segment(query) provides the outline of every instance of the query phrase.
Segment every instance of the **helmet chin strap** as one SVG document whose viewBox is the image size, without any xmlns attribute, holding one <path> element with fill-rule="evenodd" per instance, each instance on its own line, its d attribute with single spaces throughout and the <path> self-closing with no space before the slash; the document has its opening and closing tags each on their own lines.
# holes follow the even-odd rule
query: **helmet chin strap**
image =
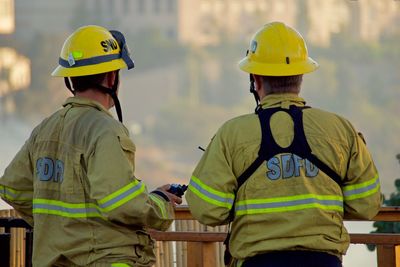
<svg viewBox="0 0 400 267">
<path fill-rule="evenodd" d="M 250 94 L 251 92 L 254 96 L 256 103 L 256 105 L 255 112 L 258 113 L 258 111 L 261 107 L 259 101 L 260 103 L 260 99 L 255 89 L 255 82 L 253 74 L 250 73 L 249 75 L 250 81 Z M 248 56 L 249 52 L 249 50 L 247 50 L 246 53 L 246 57 Z"/>
<path fill-rule="evenodd" d="M 119 82 L 118 73 L 115 79 L 114 84 L 112 88 L 109 93 L 113 100 L 114 104 L 117 114 L 118 118 L 121 123 L 123 123 L 122 111 L 119 99 L 118 100 L 117 91 Z"/>
<path fill-rule="evenodd" d="M 117 114 L 118 118 L 121 123 L 123 122 L 121 105 L 117 95 L 117 91 L 119 83 L 119 70 L 116 71 L 116 76 L 112 87 L 110 88 L 104 86 L 99 84 L 94 85 L 94 87 L 104 93 L 108 94 L 112 97 Z"/>
<path fill-rule="evenodd" d="M 75 95 L 75 90 L 72 88 L 71 83 L 69 79 L 69 77 L 64 77 L 64 81 L 66 86 L 70 92 L 74 95 Z"/>
<path fill-rule="evenodd" d="M 255 83 L 254 85 L 255 81 L 254 78 L 252 74 L 250 74 L 250 91 L 254 96 L 256 102 L 256 106 L 255 111 L 257 114 L 260 108 L 261 108 L 260 104 L 260 100 L 259 96 L 256 91 L 255 88 Z"/>
</svg>

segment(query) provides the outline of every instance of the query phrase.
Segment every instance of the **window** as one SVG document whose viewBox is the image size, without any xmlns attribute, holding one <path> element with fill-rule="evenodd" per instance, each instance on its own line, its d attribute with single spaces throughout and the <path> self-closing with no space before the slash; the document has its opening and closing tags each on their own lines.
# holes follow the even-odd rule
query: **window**
<svg viewBox="0 0 400 267">
<path fill-rule="evenodd" d="M 112 1 L 107 1 L 108 5 L 108 11 L 110 14 L 114 14 L 115 13 L 115 9 L 114 2 Z"/>
<path fill-rule="evenodd" d="M 137 5 L 138 9 L 138 13 L 141 14 L 142 14 L 146 12 L 145 7 L 145 0 L 138 0 Z"/>
<path fill-rule="evenodd" d="M 161 10 L 161 4 L 160 0 L 153 0 L 153 10 L 155 14 L 159 14 Z"/>
<path fill-rule="evenodd" d="M 130 12 L 130 0 L 124 0 L 123 3 L 123 11 L 125 15 L 129 14 Z"/>
<path fill-rule="evenodd" d="M 175 12 L 175 8 L 176 0 L 167 0 L 167 11 L 169 14 L 173 14 Z"/>
</svg>

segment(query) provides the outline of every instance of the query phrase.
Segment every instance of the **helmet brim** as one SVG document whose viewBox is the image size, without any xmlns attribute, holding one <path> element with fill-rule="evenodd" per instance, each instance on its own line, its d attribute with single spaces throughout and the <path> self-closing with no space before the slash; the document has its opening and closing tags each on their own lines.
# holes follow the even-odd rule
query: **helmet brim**
<svg viewBox="0 0 400 267">
<path fill-rule="evenodd" d="M 295 62 L 288 64 L 270 64 L 251 61 L 245 56 L 238 64 L 240 69 L 248 73 L 260 75 L 265 76 L 287 76 L 298 75 L 313 72 L 319 67 L 318 63 L 309 57 L 306 61 L 299 62 Z"/>
</svg>

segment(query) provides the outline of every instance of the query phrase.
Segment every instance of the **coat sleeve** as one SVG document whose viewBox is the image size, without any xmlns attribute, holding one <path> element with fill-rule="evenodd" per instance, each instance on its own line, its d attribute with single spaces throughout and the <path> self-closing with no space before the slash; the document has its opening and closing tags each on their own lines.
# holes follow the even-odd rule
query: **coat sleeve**
<svg viewBox="0 0 400 267">
<path fill-rule="evenodd" d="M 190 210 L 195 219 L 204 224 L 213 226 L 227 224 L 230 211 L 232 209 L 235 197 L 234 193 L 237 187 L 237 183 L 236 178 L 232 171 L 232 159 L 226 141 L 223 137 L 223 131 L 220 129 L 212 140 L 194 171 L 191 178 L 186 197 Z"/>
<path fill-rule="evenodd" d="M 33 168 L 29 152 L 30 142 L 30 138 L 18 152 L 6 169 L 3 176 L 0 179 L 0 197 L 14 208 L 21 216 L 21 217 L 31 225 L 33 225 L 32 207 L 33 189 Z"/>
<path fill-rule="evenodd" d="M 166 230 L 171 224 L 174 217 L 173 205 L 157 194 L 153 193 L 148 193 L 145 184 L 134 177 L 134 165 L 135 147 L 131 140 L 126 136 L 118 136 L 113 133 L 108 133 L 101 136 L 97 141 L 87 163 L 87 175 L 90 188 L 90 198 L 95 199 L 101 212 L 108 220 L 120 223 L 145 227 L 161 230 Z"/>
<path fill-rule="evenodd" d="M 344 198 L 344 203 L 345 215 L 347 218 L 366 219 L 371 219 L 378 213 L 382 203 L 382 195 L 380 189 L 380 184 L 378 172 L 371 156 L 366 146 L 364 139 L 361 134 L 354 134 L 354 141 L 351 150 L 350 160 L 348 164 L 347 173 L 342 189 Z"/>
</svg>

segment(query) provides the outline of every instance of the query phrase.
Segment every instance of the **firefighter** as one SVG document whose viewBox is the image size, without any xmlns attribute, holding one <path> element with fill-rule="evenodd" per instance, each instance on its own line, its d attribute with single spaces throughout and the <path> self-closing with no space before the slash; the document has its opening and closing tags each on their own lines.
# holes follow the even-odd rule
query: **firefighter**
<svg viewBox="0 0 400 267">
<path fill-rule="evenodd" d="M 380 186 L 377 169 L 361 135 L 355 129 L 350 122 L 341 116 L 305 105 L 305 101 L 299 95 L 303 74 L 316 70 L 318 65 L 308 54 L 304 38 L 295 30 L 281 22 L 272 22 L 259 29 L 253 37 L 246 55 L 239 63 L 240 69 L 250 74 L 250 90 L 256 98 L 257 106 L 255 114 L 244 115 L 230 120 L 223 124 L 212 139 L 200 161 L 193 172 L 186 197 L 192 215 L 203 224 L 213 226 L 231 223 L 228 241 L 230 254 L 226 254 L 226 263 L 232 266 L 305 267 L 342 267 L 341 260 L 349 245 L 349 236 L 343 224 L 343 218 L 370 219 L 376 215 L 381 205 Z"/>
<path fill-rule="evenodd" d="M 180 198 L 168 192 L 169 185 L 162 186 L 148 194 L 145 184 L 135 177 L 135 146 L 129 137 L 128 131 L 122 123 L 122 114 L 118 98 L 119 70 L 125 68 L 132 69 L 134 66 L 124 36 L 119 31 L 110 31 L 100 26 L 90 25 L 79 28 L 66 39 L 61 52 L 58 66 L 51 75 L 65 78 L 66 85 L 75 95 L 67 99 L 62 108 L 38 125 L 24 145 L 6 169 L 0 181 L 0 196 L 17 210 L 34 228 L 33 266 L 151 266 L 155 263 L 154 242 L 146 231 L 147 227 L 164 231 L 171 225 L 174 215 L 173 206 L 182 202 Z M 120 121 L 115 120 L 109 111 L 114 104 Z"/>
</svg>

